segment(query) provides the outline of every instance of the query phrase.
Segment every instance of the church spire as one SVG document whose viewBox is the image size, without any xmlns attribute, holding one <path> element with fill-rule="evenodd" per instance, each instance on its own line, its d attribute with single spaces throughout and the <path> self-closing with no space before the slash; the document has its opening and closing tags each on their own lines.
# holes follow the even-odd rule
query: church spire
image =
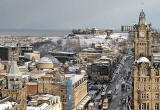
<svg viewBox="0 0 160 110">
<path fill-rule="evenodd" d="M 21 76 L 22 75 L 17 65 L 17 62 L 15 61 L 11 61 L 11 65 L 9 69 L 8 76 Z"/>
<path fill-rule="evenodd" d="M 144 12 L 142 8 L 142 11 L 140 12 L 139 19 L 139 25 L 143 25 L 142 24 L 146 25 L 146 17 Z"/>
<path fill-rule="evenodd" d="M 18 76 L 22 76 L 22 75 L 18 67 L 17 62 L 16 63 L 14 56 L 15 58 L 14 54 L 11 58 L 11 65 L 8 72 L 8 76 L 16 76 L 14 77 Z"/>
<path fill-rule="evenodd" d="M 8 72 L 7 77 L 8 82 L 7 80 L 8 89 L 15 89 L 22 88 L 22 74 L 19 69 L 16 61 L 14 61 L 14 57 L 12 55 L 11 65 Z"/>
</svg>

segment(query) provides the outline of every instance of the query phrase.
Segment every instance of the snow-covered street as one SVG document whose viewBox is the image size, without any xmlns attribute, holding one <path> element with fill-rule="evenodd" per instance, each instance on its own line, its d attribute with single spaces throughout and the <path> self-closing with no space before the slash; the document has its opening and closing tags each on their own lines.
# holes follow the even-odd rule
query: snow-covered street
<svg viewBox="0 0 160 110">
<path fill-rule="evenodd" d="M 115 76 L 107 90 L 107 92 L 110 90 L 114 91 L 113 92 L 113 97 L 109 104 L 109 110 L 123 110 L 123 108 L 125 108 L 127 103 L 128 97 L 132 97 L 132 81 L 131 76 L 132 78 L 131 74 L 128 74 L 132 71 L 131 68 L 132 70 L 132 66 L 134 59 L 133 61 L 133 57 L 132 55 L 128 55 L 124 57 L 118 67 Z M 126 86 L 125 90 L 122 90 L 121 85 L 124 83 Z M 123 104 L 123 99 L 126 102 L 124 103 Z M 117 89 L 116 87 L 118 86 L 119 88 Z"/>
<path fill-rule="evenodd" d="M 92 98 L 91 102 L 95 102 L 94 103 L 98 110 L 99 109 L 98 107 L 101 103 L 104 98 L 103 96 L 107 97 L 107 93 L 110 91 L 112 91 L 112 98 L 113 99 L 109 100 L 109 110 L 122 110 L 126 107 L 128 99 L 131 98 L 132 98 L 132 77 L 131 73 L 132 69 L 132 65 L 134 60 L 132 53 L 131 52 L 126 55 L 125 55 L 121 61 L 118 65 L 114 72 L 112 79 L 109 84 L 107 82 L 104 84 L 97 84 L 93 82 L 95 81 L 89 81 L 89 93 Z M 123 83 L 126 85 L 125 89 L 123 90 L 122 91 L 121 87 Z M 104 94 L 106 95 L 103 95 Z"/>
</svg>

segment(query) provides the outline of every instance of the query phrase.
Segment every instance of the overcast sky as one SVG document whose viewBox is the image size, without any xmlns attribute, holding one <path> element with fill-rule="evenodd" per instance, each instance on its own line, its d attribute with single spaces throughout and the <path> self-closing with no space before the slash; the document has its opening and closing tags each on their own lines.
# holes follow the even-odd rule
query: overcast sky
<svg viewBox="0 0 160 110">
<path fill-rule="evenodd" d="M 96 27 L 102 29 L 110 28 L 114 28 L 118 29 L 122 25 L 130 25 L 134 24 L 138 22 L 138 17 L 141 10 L 143 8 L 146 14 L 148 24 L 149 23 L 151 22 L 153 27 L 160 28 L 160 10 L 159 6 L 160 4 L 160 0 L 0 0 L 0 29 L 66 29 L 79 28 Z"/>
</svg>

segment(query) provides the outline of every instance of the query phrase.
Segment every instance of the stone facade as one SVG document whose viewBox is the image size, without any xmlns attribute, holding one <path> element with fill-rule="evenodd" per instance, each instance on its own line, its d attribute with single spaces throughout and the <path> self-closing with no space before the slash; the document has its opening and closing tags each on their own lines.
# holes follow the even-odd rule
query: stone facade
<svg viewBox="0 0 160 110">
<path fill-rule="evenodd" d="M 144 12 L 142 11 L 140 14 L 139 20 L 139 24 L 137 25 L 136 26 L 134 42 L 135 58 L 135 64 L 133 68 L 133 78 L 134 88 L 133 92 L 134 100 L 133 98 L 134 104 L 134 110 L 160 110 L 160 88 L 159 89 L 160 81 L 160 76 L 159 71 L 160 73 L 160 68 L 159 68 L 154 65 L 154 61 L 152 59 L 152 53 L 151 49 L 152 41 L 151 29 L 152 31 L 151 25 L 146 25 L 145 16 Z"/>
<path fill-rule="evenodd" d="M 26 92 L 26 88 L 21 88 L 23 89 L 11 90 L 7 89 L 3 89 L 1 90 L 2 96 L 3 97 L 8 97 L 9 96 L 13 98 L 19 105 L 19 107 L 15 109 L 18 110 L 27 110 L 26 107 L 27 102 L 26 101 L 27 97 L 25 96 L 27 96 Z"/>
<path fill-rule="evenodd" d="M 160 99 L 159 94 L 160 96 L 159 87 L 160 84 L 159 79 L 160 81 L 159 76 L 160 69 L 156 69 L 151 66 L 150 67 L 150 63 L 143 62 L 141 63 L 137 63 L 137 64 L 134 68 L 134 73 L 133 71 L 134 79 L 134 110 L 159 110 L 160 104 Z"/>
<path fill-rule="evenodd" d="M 11 60 L 11 55 L 12 57 L 15 53 L 15 59 L 18 60 L 19 59 L 19 55 L 20 51 L 19 52 L 19 47 L 15 46 L 16 47 L 12 46 L 14 47 L 5 46 L 1 46 L 0 49 L 0 59 L 3 61 L 7 61 Z"/>
<path fill-rule="evenodd" d="M 38 92 L 38 86 L 37 82 L 28 82 L 27 84 L 26 82 L 27 92 L 27 96 L 29 96 L 36 95 Z"/>
<path fill-rule="evenodd" d="M 41 76 L 38 80 L 38 94 L 50 94 L 58 96 L 62 97 L 61 98 L 63 110 L 67 110 L 68 108 L 68 101 L 67 88 L 67 84 L 65 80 L 68 76 L 73 76 L 73 74 L 69 75 L 69 74 L 64 76 L 59 74 L 55 74 L 57 73 L 53 74 L 49 74 L 44 76 Z M 72 81 L 72 109 L 75 109 L 80 103 L 88 94 L 87 87 L 87 77 L 84 76 L 75 82 L 73 83 Z M 64 79 L 59 79 L 61 76 L 62 78 L 62 76 L 66 78 Z M 79 75 L 74 76 L 77 77 L 79 77 Z"/>
<path fill-rule="evenodd" d="M 6 76 L 5 80 L 3 81 L 1 93 L 2 93 L 2 99 L 3 97 L 7 97 L 9 96 L 13 98 L 16 102 L 17 103 L 19 104 L 19 107 L 15 109 L 18 110 L 26 110 L 26 106 L 27 92 L 25 84 L 25 82 L 23 82 L 22 75 L 18 68 L 17 63 L 15 61 L 11 61 L 11 66 L 7 75 Z"/>
<path fill-rule="evenodd" d="M 140 57 L 146 57 L 150 58 L 151 56 L 151 41 L 152 43 L 151 34 L 152 32 L 151 31 L 152 29 L 150 24 L 147 25 L 143 24 L 140 25 L 140 24 L 136 25 L 135 26 L 135 30 L 134 45 L 135 47 L 134 48 L 135 54 L 134 55 L 136 60 Z M 145 12 L 141 12 L 141 14 L 143 13 Z"/>
</svg>

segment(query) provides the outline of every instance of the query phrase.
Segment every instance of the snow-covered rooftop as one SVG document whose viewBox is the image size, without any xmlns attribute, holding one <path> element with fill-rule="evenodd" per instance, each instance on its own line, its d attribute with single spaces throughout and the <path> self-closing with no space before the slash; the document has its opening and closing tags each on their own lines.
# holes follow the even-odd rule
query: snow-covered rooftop
<svg viewBox="0 0 160 110">
<path fill-rule="evenodd" d="M 72 85 L 73 84 L 77 82 L 84 77 L 84 74 L 65 74 L 65 77 L 70 79 L 72 81 Z"/>
<path fill-rule="evenodd" d="M 27 110 L 45 110 L 49 105 L 46 103 L 41 104 L 40 106 L 36 107 L 31 106 L 27 106 Z"/>
<path fill-rule="evenodd" d="M 70 72 L 75 72 L 79 70 L 81 68 L 78 66 L 71 66 L 68 68 Z"/>
<path fill-rule="evenodd" d="M 99 59 L 104 60 L 110 60 L 112 59 L 107 57 L 107 56 L 103 56 Z"/>
<path fill-rule="evenodd" d="M 16 105 L 16 102 L 12 102 L 6 101 L 8 102 L 1 103 L 0 106 L 0 110 L 2 110 L 13 109 L 14 105 Z"/>
<path fill-rule="evenodd" d="M 42 95 L 36 95 L 31 97 L 34 98 L 30 101 L 29 102 L 28 104 L 31 106 L 27 106 L 27 110 L 48 110 L 48 107 L 52 105 L 50 104 L 44 103 L 40 104 L 42 105 L 32 106 L 29 104 L 34 103 L 38 102 L 38 100 L 48 101 L 52 102 L 53 105 L 53 100 L 55 104 L 59 102 L 56 102 L 55 99 L 61 100 L 60 99 L 60 97 L 59 96 L 55 96 L 48 94 L 44 94 Z"/>
<path fill-rule="evenodd" d="M 22 76 L 22 74 L 19 69 L 17 65 L 17 62 L 15 61 L 11 61 L 11 66 L 9 70 L 8 76 L 13 76 L 11 77 L 16 76 Z"/>
<path fill-rule="evenodd" d="M 43 64 L 52 64 L 52 60 L 50 58 L 46 57 L 42 57 L 39 61 L 38 63 Z"/>
</svg>

